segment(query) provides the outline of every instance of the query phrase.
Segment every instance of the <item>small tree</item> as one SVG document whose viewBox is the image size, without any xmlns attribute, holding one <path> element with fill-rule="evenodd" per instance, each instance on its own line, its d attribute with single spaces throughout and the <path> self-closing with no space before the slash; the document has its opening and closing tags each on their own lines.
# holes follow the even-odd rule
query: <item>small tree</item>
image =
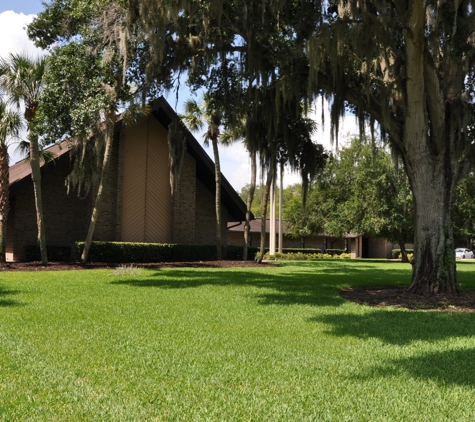
<svg viewBox="0 0 475 422">
<path fill-rule="evenodd" d="M 86 262 L 99 214 L 103 193 L 104 185 L 110 162 L 118 102 L 125 94 L 120 73 L 120 67 L 114 57 L 113 50 L 108 56 L 107 49 L 93 50 L 85 43 L 71 42 L 53 49 L 48 62 L 44 95 L 44 104 L 40 114 L 42 135 L 50 142 L 65 138 L 69 138 L 69 144 L 74 158 L 72 171 L 67 179 L 68 186 L 76 189 L 79 196 L 87 196 L 93 185 L 98 186 L 81 261 Z"/>
<path fill-rule="evenodd" d="M 27 122 L 28 136 L 30 156 L 31 175 L 34 187 L 36 214 L 38 230 L 38 242 L 40 246 L 42 264 L 47 266 L 48 260 L 47 255 L 45 229 L 43 214 L 41 186 L 40 152 L 36 116 L 41 103 L 41 94 L 44 86 L 43 79 L 45 69 L 46 59 L 44 58 L 33 59 L 25 55 L 11 54 L 6 58 L 0 59 L 0 87 L 5 93 L 9 101 L 19 107 L 22 102 L 25 107 L 24 117 Z"/>
<path fill-rule="evenodd" d="M 221 210 L 221 175 L 218 142 L 220 131 L 221 116 L 210 94 L 206 93 L 203 97 L 202 105 L 201 106 L 193 99 L 186 101 L 184 106 L 185 114 L 180 116 L 185 122 L 192 132 L 199 132 L 206 124 L 207 130 L 204 135 L 204 141 L 205 145 L 209 145 L 210 140 L 212 145 L 214 158 L 215 170 L 215 201 L 216 223 L 216 235 L 217 257 L 218 261 L 222 259 L 222 233 Z"/>
<path fill-rule="evenodd" d="M 9 141 L 13 138 L 17 137 L 23 125 L 20 114 L 16 111 L 8 110 L 6 103 L 0 99 L 0 262 L 6 262 L 6 234 L 8 214 L 10 209 L 9 198 L 9 158 L 8 151 Z"/>
</svg>

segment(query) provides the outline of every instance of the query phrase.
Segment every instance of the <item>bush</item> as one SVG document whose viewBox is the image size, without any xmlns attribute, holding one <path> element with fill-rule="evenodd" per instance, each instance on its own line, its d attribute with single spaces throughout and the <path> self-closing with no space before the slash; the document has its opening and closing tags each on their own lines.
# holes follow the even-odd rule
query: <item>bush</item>
<svg viewBox="0 0 475 422">
<path fill-rule="evenodd" d="M 346 250 L 344 249 L 327 249 L 326 252 L 327 254 L 332 255 L 340 255 L 346 253 Z"/>
<path fill-rule="evenodd" d="M 305 254 L 300 252 L 296 253 L 285 253 L 281 254 L 277 253 L 274 255 L 270 255 L 268 251 L 264 256 L 263 260 L 299 260 L 322 259 L 332 259 L 332 258 L 336 259 L 340 258 L 341 259 L 350 259 L 351 255 L 348 253 L 344 253 L 331 255 L 327 253 L 323 254 L 321 253 Z M 256 253 L 256 261 L 258 258 L 260 253 Z"/>
<path fill-rule="evenodd" d="M 47 245 L 47 250 L 48 260 L 53 261 L 71 261 L 71 256 L 72 249 L 70 246 L 52 245 Z M 26 261 L 41 261 L 41 254 L 39 245 L 26 245 L 24 248 Z"/>
<path fill-rule="evenodd" d="M 391 252 L 391 256 L 394 260 L 395 259 L 401 258 L 401 249 L 392 249 Z M 413 254 L 413 249 L 411 249 L 407 248 L 406 251 L 407 254 Z"/>
<path fill-rule="evenodd" d="M 102 242 L 96 241 L 91 243 L 88 259 L 91 262 L 130 263 L 163 262 L 198 261 L 203 261 L 216 260 L 216 245 L 190 245 L 147 243 L 121 242 Z M 242 247 L 234 246 L 229 246 L 223 249 L 223 255 L 227 259 L 238 260 L 242 260 Z M 80 257 L 84 246 L 84 242 L 76 242 L 76 256 Z M 249 259 L 253 259 L 257 251 L 257 248 L 249 248 Z"/>
<path fill-rule="evenodd" d="M 243 246 L 230 245 L 232 246 L 227 246 L 226 255 L 226 259 L 229 260 L 242 260 L 243 258 Z M 254 260 L 257 253 L 258 253 L 259 249 L 260 248 L 254 247 L 248 247 L 248 260 Z"/>
<path fill-rule="evenodd" d="M 283 248 L 282 250 L 284 254 L 287 253 L 293 253 L 312 254 L 320 253 L 322 252 L 320 248 Z M 265 249 L 268 251 L 268 248 Z"/>
</svg>

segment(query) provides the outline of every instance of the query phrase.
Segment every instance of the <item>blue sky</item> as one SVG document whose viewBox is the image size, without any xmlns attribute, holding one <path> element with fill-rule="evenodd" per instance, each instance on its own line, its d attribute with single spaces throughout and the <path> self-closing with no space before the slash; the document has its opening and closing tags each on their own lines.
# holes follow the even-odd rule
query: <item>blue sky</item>
<svg viewBox="0 0 475 422">
<path fill-rule="evenodd" d="M 36 14 L 40 12 L 43 8 L 41 0 L 0 0 L 0 12 L 6 11 L 8 10 L 12 10 L 17 13 L 22 13 L 26 15 L 29 14 Z"/>
<path fill-rule="evenodd" d="M 43 8 L 42 0 L 0 0 L 0 57 L 10 53 L 25 52 L 32 55 L 42 54 L 27 37 L 25 29 L 27 25 Z M 250 179 L 250 161 L 247 153 L 241 143 L 233 146 L 220 149 L 221 165 L 223 173 L 235 189 L 239 191 Z M 167 98 L 171 106 L 181 112 L 181 105 L 192 95 L 182 84 L 179 94 L 178 104 L 176 103 L 175 92 L 170 93 Z M 347 117 L 341 126 L 340 137 L 348 133 L 357 133 L 355 118 Z M 326 148 L 331 149 L 328 123 L 324 129 L 319 131 L 315 137 L 317 142 L 322 143 Z M 284 176 L 284 184 L 296 183 L 300 180 L 297 175 L 286 172 Z M 11 163 L 18 161 L 21 157 L 14 153 L 14 148 L 10 148 Z M 315 116 L 321 116 L 321 101 L 317 101 Z M 212 158 L 212 152 L 210 148 L 205 149 Z M 195 135 L 198 141 L 202 142 L 201 135 Z M 329 122 L 329 117 L 324 120 Z"/>
</svg>

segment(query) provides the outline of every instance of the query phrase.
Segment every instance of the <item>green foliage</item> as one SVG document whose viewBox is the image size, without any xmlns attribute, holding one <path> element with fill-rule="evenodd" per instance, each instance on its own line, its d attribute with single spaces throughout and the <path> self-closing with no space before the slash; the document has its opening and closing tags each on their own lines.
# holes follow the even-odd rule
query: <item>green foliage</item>
<svg viewBox="0 0 475 422">
<path fill-rule="evenodd" d="M 293 214 L 295 209 L 298 208 L 301 210 L 302 198 L 302 184 L 292 184 L 284 188 L 283 193 L 283 204 L 282 215 L 284 220 L 287 220 L 289 215 Z M 251 211 L 255 217 L 260 217 L 261 209 L 260 211 L 262 197 L 264 189 L 264 187 L 261 183 L 256 186 L 254 197 L 252 204 Z M 241 189 L 239 195 L 244 202 L 246 201 L 250 186 L 249 184 L 245 184 Z M 276 187 L 276 211 L 278 215 L 280 212 L 280 206 L 279 202 L 280 188 Z"/>
<path fill-rule="evenodd" d="M 391 256 L 393 259 L 397 259 L 402 257 L 401 253 L 401 249 L 396 248 L 391 250 Z M 409 258 L 409 254 L 413 254 L 413 249 L 406 249 L 406 252 L 408 255 Z"/>
<path fill-rule="evenodd" d="M 104 66 L 100 55 L 93 53 L 90 46 L 84 43 L 72 42 L 71 43 L 53 48 L 48 59 L 44 81 L 43 105 L 39 115 L 41 123 L 41 132 L 45 140 L 50 143 L 66 138 L 89 138 L 94 133 L 101 134 L 100 125 L 104 118 L 103 114 L 104 110 L 115 109 L 117 99 L 103 88 L 107 85 L 115 86 L 114 77 L 111 73 L 117 71 L 117 65 L 110 63 Z"/>
<path fill-rule="evenodd" d="M 243 247 L 241 246 L 228 245 L 225 249 L 226 250 L 226 254 L 225 256 L 227 260 L 242 260 L 243 258 Z M 254 260 L 259 248 L 255 247 L 248 247 L 248 260 L 254 261 L 252 260 Z"/>
<path fill-rule="evenodd" d="M 264 187 L 260 184 L 256 184 L 255 190 L 252 204 L 251 211 L 255 217 L 261 217 L 261 203 Z M 250 188 L 250 184 L 245 184 L 241 189 L 239 195 L 246 204 L 248 193 Z"/>
<path fill-rule="evenodd" d="M 326 259 L 335 258 L 350 259 L 351 255 L 343 250 L 337 249 L 330 249 L 325 252 L 327 253 L 322 253 L 320 249 L 314 248 L 316 249 L 285 248 L 282 253 L 277 253 L 273 255 L 270 255 L 269 251 L 265 252 L 263 259 L 268 260 L 297 260 Z M 258 252 L 255 259 L 257 260 L 259 257 L 259 252 Z"/>
<path fill-rule="evenodd" d="M 412 199 L 402 167 L 395 171 L 391 157 L 382 144 L 378 146 L 367 139 L 353 138 L 347 146 L 341 148 L 338 157 L 333 156 L 317 180 L 312 184 L 305 213 L 297 198 L 287 205 L 289 226 L 288 232 L 297 237 L 324 232 L 341 238 L 346 233 L 362 233 L 368 236 L 383 238 L 396 243 L 401 241 L 412 242 L 413 231 L 412 226 Z"/>
<path fill-rule="evenodd" d="M 71 257 L 72 249 L 70 246 L 52 245 L 47 245 L 47 252 L 49 260 L 54 261 L 60 261 L 64 262 L 71 261 Z M 25 257 L 25 261 L 41 261 L 41 256 L 40 247 L 37 245 L 27 245 L 24 247 Z"/>
<path fill-rule="evenodd" d="M 463 178 L 459 182 L 455 191 L 453 207 L 452 208 L 452 217 L 454 228 L 454 237 L 457 243 L 469 247 L 471 242 L 475 237 L 475 176 L 474 172 L 470 172 Z"/>
<path fill-rule="evenodd" d="M 327 253 L 331 255 L 340 255 L 346 253 L 346 250 L 344 249 L 332 249 L 330 248 L 326 250 L 326 254 Z"/>
<path fill-rule="evenodd" d="M 21 116 L 19 112 L 14 110 L 9 110 L 7 105 L 4 100 L 0 96 L 0 145 L 8 145 L 10 140 L 18 137 L 20 131 L 23 127 L 23 122 Z"/>
</svg>

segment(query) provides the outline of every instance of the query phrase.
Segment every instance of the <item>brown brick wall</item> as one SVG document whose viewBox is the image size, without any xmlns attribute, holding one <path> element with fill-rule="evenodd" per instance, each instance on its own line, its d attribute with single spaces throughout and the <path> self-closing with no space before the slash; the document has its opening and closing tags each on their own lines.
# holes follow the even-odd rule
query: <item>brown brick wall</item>
<svg viewBox="0 0 475 422">
<path fill-rule="evenodd" d="M 383 239 L 368 238 L 368 256 L 372 258 L 391 258 L 391 250 L 394 248 L 399 248 L 399 246 L 395 246 L 394 244 L 390 243 Z"/>
<path fill-rule="evenodd" d="M 74 241 L 86 239 L 87 225 L 90 217 L 91 203 L 91 194 L 84 199 L 79 199 L 74 191 L 67 195 L 65 183 L 65 178 L 69 171 L 69 165 L 56 165 L 52 163 L 42 170 L 42 194 L 46 241 L 50 245 L 71 246 L 74 250 Z M 13 243 L 8 245 L 11 260 L 24 260 L 24 246 L 37 244 L 37 229 L 36 212 L 34 198 L 33 184 L 30 177 L 27 177 L 22 188 L 14 191 L 14 209 L 10 211 L 13 218 L 9 218 L 8 226 L 9 240 Z"/>
<path fill-rule="evenodd" d="M 227 243 L 228 245 L 232 245 L 243 246 L 244 244 L 244 240 L 243 233 L 241 232 L 229 232 L 228 230 L 227 239 Z"/>
<path fill-rule="evenodd" d="M 117 136 L 114 141 L 111 155 L 111 159 L 107 175 L 104 184 L 102 199 L 100 206 L 99 216 L 95 227 L 93 240 L 108 241 L 112 241 L 117 240 L 116 234 L 117 216 L 118 179 L 119 159 L 119 137 Z M 94 199 L 96 194 L 97 190 L 94 190 Z"/>
<path fill-rule="evenodd" d="M 172 229 L 172 243 L 192 244 L 195 243 L 196 191 L 196 161 L 187 153 L 185 153 L 184 162 L 182 167 L 177 189 L 174 199 L 174 203 Z"/>
<path fill-rule="evenodd" d="M 213 194 L 197 179 L 196 182 L 196 199 L 195 222 L 195 244 L 216 244 L 216 224 L 215 199 Z M 221 221 L 222 219 L 222 247 L 227 245 L 227 209 L 222 205 Z"/>
<path fill-rule="evenodd" d="M 44 213 L 47 245 L 69 245 L 74 249 L 74 241 L 85 240 L 93 206 L 97 185 L 85 199 L 78 199 L 76 192 L 66 193 L 65 179 L 70 170 L 69 160 L 64 160 L 59 164 L 50 164 L 42 170 L 43 209 Z M 186 153 L 173 214 L 173 241 L 178 243 L 211 244 L 215 243 L 215 221 L 214 196 L 196 177 L 196 163 L 190 155 Z M 22 181 L 22 185 L 12 191 L 12 202 L 7 231 L 7 258 L 14 260 L 24 259 L 24 246 L 37 243 L 37 225 L 32 182 L 30 177 Z M 110 166 L 104 189 L 104 194 L 93 240 L 120 240 L 120 234 L 122 210 L 122 191 L 124 158 L 122 143 L 117 136 L 114 142 Z M 227 211 L 223 206 L 222 213 L 222 245 L 227 246 Z"/>
<path fill-rule="evenodd" d="M 115 239 L 121 242 L 122 218 L 122 211 L 123 187 L 124 165 L 124 158 L 125 140 L 124 131 L 121 131 L 118 144 L 117 151 L 117 192 L 116 215 Z"/>
</svg>

